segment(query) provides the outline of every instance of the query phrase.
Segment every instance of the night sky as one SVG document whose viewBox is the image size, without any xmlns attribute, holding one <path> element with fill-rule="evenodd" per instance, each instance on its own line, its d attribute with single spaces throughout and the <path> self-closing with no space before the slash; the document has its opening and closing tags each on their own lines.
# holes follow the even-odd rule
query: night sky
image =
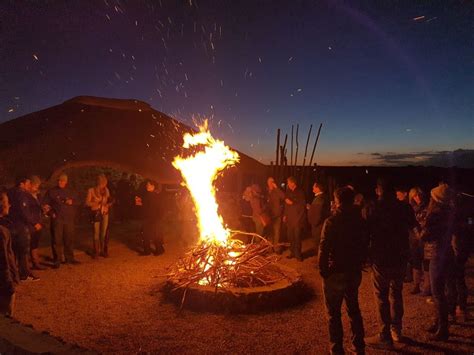
<svg viewBox="0 0 474 355">
<path fill-rule="evenodd" d="M 87 95 L 120 98 L 134 98 L 148 102 L 156 109 L 192 125 L 192 117 L 212 117 L 212 131 L 232 146 L 266 163 L 274 159 L 276 128 L 289 132 L 292 124 L 300 124 L 300 144 L 304 141 L 310 124 L 324 124 L 317 153 L 317 163 L 329 165 L 432 163 L 443 165 L 443 158 L 455 156 L 449 152 L 460 149 L 464 155 L 473 153 L 474 143 L 474 3 L 470 1 L 296 1 L 221 0 L 151 1 L 98 0 L 92 1 L 11 1 L 0 3 L 0 122 L 58 104 L 74 96 Z"/>
</svg>

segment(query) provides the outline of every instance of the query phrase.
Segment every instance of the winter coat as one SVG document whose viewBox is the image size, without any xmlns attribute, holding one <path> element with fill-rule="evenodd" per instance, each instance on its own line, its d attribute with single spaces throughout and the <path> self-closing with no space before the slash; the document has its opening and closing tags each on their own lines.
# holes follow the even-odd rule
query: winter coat
<svg viewBox="0 0 474 355">
<path fill-rule="evenodd" d="M 367 258 L 369 238 L 367 222 L 361 217 L 360 212 L 355 206 L 350 206 L 344 209 L 338 209 L 333 216 L 328 217 L 325 221 L 323 227 L 321 237 L 319 253 L 319 267 L 321 275 L 325 277 L 332 273 L 342 273 L 349 274 L 355 272 L 359 272 Z"/>
<path fill-rule="evenodd" d="M 277 187 L 269 191 L 268 198 L 268 204 L 271 215 L 272 218 L 276 218 L 281 216 L 282 215 L 284 199 L 285 199 L 285 194 L 282 190 Z"/>
<path fill-rule="evenodd" d="M 394 198 L 388 198 L 377 201 L 371 214 L 368 218 L 370 231 L 370 256 L 373 263 L 379 266 L 391 268 L 398 267 L 403 267 L 409 256 L 409 231 L 417 225 L 414 212 L 410 205 L 404 202 L 399 201 Z"/>
<path fill-rule="evenodd" d="M 34 225 L 41 222 L 41 216 L 34 213 L 34 205 L 37 204 L 36 199 L 29 193 L 17 187 L 16 187 L 9 190 L 8 193 L 9 200 L 11 204 L 11 210 L 10 208 L 9 218 L 13 223 L 17 229 L 22 229 L 26 228 L 31 231 L 35 230 L 34 229 Z"/>
<path fill-rule="evenodd" d="M 451 247 L 452 238 L 455 226 L 455 211 L 449 206 L 435 204 L 429 208 L 429 209 L 421 236 L 421 240 L 426 243 L 426 242 L 430 243 L 432 248 L 430 258 L 432 260 L 444 260 L 452 255 L 452 245 Z"/>
<path fill-rule="evenodd" d="M 305 202 L 305 197 L 303 191 L 297 187 L 293 192 L 289 189 L 286 191 L 285 198 L 290 200 L 294 203 L 292 205 L 285 203 L 284 215 L 286 218 L 286 222 L 289 227 L 303 227 L 305 220 L 305 209 L 306 211 Z"/>
<path fill-rule="evenodd" d="M 330 214 L 330 205 L 328 199 L 326 198 L 326 194 L 322 193 L 314 197 L 313 201 L 308 211 L 308 221 L 311 226 L 318 226 L 323 224 L 325 220 Z"/>
<path fill-rule="evenodd" d="M 57 186 L 47 191 L 43 203 L 51 206 L 52 210 L 52 214 L 53 218 L 59 221 L 67 223 L 71 223 L 75 220 L 76 209 L 79 204 L 79 201 L 76 194 L 68 188 L 61 188 Z M 73 204 L 71 205 L 66 204 L 66 200 L 72 199 Z"/>
<path fill-rule="evenodd" d="M 14 254 L 12 248 L 12 243 L 10 231 L 2 225 L 0 225 L 0 296 L 13 294 L 17 285 L 20 283 L 19 274 Z"/>
</svg>

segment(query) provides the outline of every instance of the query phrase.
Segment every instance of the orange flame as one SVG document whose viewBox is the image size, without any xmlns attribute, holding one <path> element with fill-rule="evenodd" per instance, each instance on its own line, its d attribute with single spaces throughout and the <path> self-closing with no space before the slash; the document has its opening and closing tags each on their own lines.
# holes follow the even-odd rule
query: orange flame
<svg viewBox="0 0 474 355">
<path fill-rule="evenodd" d="M 221 171 L 228 167 L 235 165 L 239 160 L 239 156 L 237 152 L 233 151 L 221 141 L 213 138 L 208 129 L 207 120 L 203 125 L 199 127 L 200 132 L 193 134 L 186 133 L 183 138 L 184 140 L 183 148 L 188 149 L 202 145 L 205 149 L 185 158 L 180 156 L 174 157 L 173 166 L 180 171 L 183 177 L 185 186 L 188 188 L 194 201 L 201 241 L 223 245 L 227 245 L 230 234 L 230 232 L 224 225 L 223 218 L 218 212 L 218 205 L 215 197 L 216 191 L 214 183 Z"/>
</svg>

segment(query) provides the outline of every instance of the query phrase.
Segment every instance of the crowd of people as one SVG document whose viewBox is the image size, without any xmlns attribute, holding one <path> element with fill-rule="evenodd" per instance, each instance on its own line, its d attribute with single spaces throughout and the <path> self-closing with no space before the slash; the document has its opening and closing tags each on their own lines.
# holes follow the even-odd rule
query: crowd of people
<svg viewBox="0 0 474 355">
<path fill-rule="evenodd" d="M 312 190 L 314 194 L 312 203 L 307 205 L 304 194 L 293 177 L 288 178 L 286 192 L 279 188 L 271 176 L 267 181 L 267 194 L 263 193 L 258 185 L 254 184 L 248 187 L 243 194 L 243 200 L 249 203 L 254 230 L 272 240 L 278 246 L 284 228 L 290 247 L 289 257 L 302 261 L 301 240 L 304 229 L 309 231 L 317 246 L 318 266 L 323 282 L 324 299 L 328 316 L 331 353 L 344 353 L 341 314 L 341 302 L 345 301 L 352 329 L 352 352 L 364 353 L 366 343 L 375 347 L 387 349 L 392 347 L 394 342 L 402 342 L 407 339 L 403 336 L 403 283 L 413 282 L 412 294 L 419 294 L 426 297 L 428 303 L 434 304 L 434 322 L 428 329 L 433 335 L 431 340 L 444 341 L 449 338 L 449 321 L 458 318 L 464 321 L 468 318 L 467 300 L 468 292 L 465 280 L 465 265 L 468 259 L 473 236 L 468 224 L 468 220 L 456 206 L 456 193 L 444 181 L 431 190 L 428 200 L 419 186 L 408 190 L 401 187 L 395 187 L 386 180 L 379 179 L 375 188 L 376 199 L 371 202 L 349 185 L 336 189 L 332 203 L 322 183 L 315 182 Z M 379 316 L 380 332 L 372 337 L 365 338 L 363 320 L 358 301 L 358 291 L 364 269 L 371 269 L 375 297 Z"/>
<path fill-rule="evenodd" d="M 79 198 L 77 193 L 68 187 L 68 175 L 62 173 L 57 180 L 57 184 L 40 196 L 41 179 L 36 176 L 16 178 L 15 186 L 9 189 L 0 187 L 0 314 L 11 316 L 14 309 L 16 286 L 21 282 L 39 281 L 39 277 L 34 270 L 44 270 L 47 265 L 41 262 L 38 250 L 43 233 L 49 227 L 52 261 L 49 266 L 55 269 L 60 268 L 62 264 L 76 265 L 81 263 L 74 257 L 74 240 L 78 209 L 79 206 L 85 206 L 91 226 L 91 257 L 95 259 L 99 257 L 107 258 L 109 254 L 108 246 L 110 213 L 112 206 L 116 205 L 118 213 L 117 218 L 121 221 L 131 218 L 135 206 L 140 212 L 141 229 L 139 233 L 143 249 L 140 255 L 160 255 L 164 252 L 162 231 L 165 200 L 161 193 L 161 185 L 152 180 L 145 180 L 137 189 L 133 187 L 134 179 L 124 174 L 115 188 L 114 184 L 112 194 L 107 177 L 103 174 L 98 174 L 96 185 L 88 189 L 85 201 Z"/>
<path fill-rule="evenodd" d="M 312 185 L 313 200 L 308 204 L 305 194 L 294 177 L 287 178 L 285 190 L 278 185 L 274 178 L 268 177 L 265 191 L 256 183 L 246 188 L 242 197 L 249 207 L 249 211 L 242 210 L 248 229 L 271 240 L 280 255 L 289 244 L 289 258 L 303 261 L 302 240 L 306 230 L 317 245 L 318 267 L 322 279 L 325 304 L 328 316 L 331 353 L 343 353 L 343 332 L 341 320 L 341 307 L 344 300 L 351 321 L 353 352 L 364 353 L 365 344 L 389 349 L 394 343 L 403 341 L 403 284 L 410 281 L 413 285 L 411 293 L 427 297 L 427 301 L 435 305 L 434 323 L 429 329 L 433 334 L 432 340 L 445 341 L 449 336 L 449 321 L 457 317 L 468 318 L 467 291 L 464 272 L 470 249 L 468 226 L 456 208 L 456 195 L 453 189 L 444 182 L 431 190 L 428 199 L 419 187 L 408 189 L 395 187 L 386 180 L 379 179 L 375 187 L 376 200 L 370 201 L 349 185 L 336 189 L 333 196 L 329 196 L 324 185 L 318 181 Z M 15 289 L 19 282 L 40 280 L 34 271 L 44 269 L 39 257 L 38 250 L 42 232 L 49 225 L 51 240 L 52 268 L 59 268 L 64 263 L 74 265 L 79 263 L 74 256 L 74 233 L 78 206 L 85 206 L 89 212 L 92 258 L 108 257 L 110 211 L 113 205 L 118 222 L 128 219 L 133 211 L 140 211 L 142 250 L 141 255 L 163 254 L 163 226 L 171 222 L 165 218 L 164 210 L 169 209 L 160 184 L 152 180 L 146 180 L 136 187 L 136 179 L 125 174 L 114 186 L 104 174 L 97 175 L 96 185 L 88 189 L 85 201 L 69 187 L 67 174 L 60 174 L 56 185 L 41 196 L 40 191 L 41 180 L 35 176 L 18 178 L 13 189 L 0 189 L 0 314 L 11 315 L 14 309 Z M 358 293 L 364 268 L 371 271 L 380 325 L 380 333 L 365 339 L 363 320 L 359 306 Z M 195 217 L 190 215 L 179 221 L 185 234 L 197 226 Z M 179 203 L 182 208 L 192 210 L 192 203 L 189 194 L 183 194 Z M 283 243 L 285 234 L 288 244 Z"/>
</svg>

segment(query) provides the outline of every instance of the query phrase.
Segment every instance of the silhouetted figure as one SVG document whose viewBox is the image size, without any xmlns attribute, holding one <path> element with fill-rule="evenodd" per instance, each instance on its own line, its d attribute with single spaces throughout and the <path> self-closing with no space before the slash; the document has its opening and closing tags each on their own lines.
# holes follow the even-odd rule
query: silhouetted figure
<svg viewBox="0 0 474 355">
<path fill-rule="evenodd" d="M 319 254 L 319 268 L 323 281 L 324 297 L 329 325 L 329 334 L 332 354 L 343 354 L 343 331 L 341 319 L 341 310 L 342 302 L 345 301 L 348 315 L 350 319 L 352 332 L 352 351 L 362 355 L 365 349 L 363 321 L 358 303 L 358 291 L 362 277 L 361 270 L 367 258 L 369 236 L 366 222 L 361 216 L 357 208 L 353 205 L 354 197 L 353 191 L 346 186 L 335 191 L 335 197 L 336 211 L 334 215 L 326 219 L 322 230 Z"/>
<path fill-rule="evenodd" d="M 451 243 L 455 227 L 454 192 L 447 184 L 440 184 L 439 186 L 431 190 L 431 196 L 425 225 L 421 236 L 421 240 L 431 242 L 433 247 L 430 263 L 430 276 L 432 295 L 434 302 L 436 311 L 434 324 L 429 330 L 435 333 L 431 340 L 447 340 L 449 337 L 448 310 L 448 303 L 445 289 L 448 273 L 454 257 Z"/>
<path fill-rule="evenodd" d="M 368 345 L 384 348 L 391 348 L 394 341 L 398 342 L 403 340 L 402 333 L 402 321 L 404 310 L 402 292 L 409 254 L 409 231 L 417 225 L 414 213 L 409 204 L 397 200 L 394 189 L 387 181 L 378 180 L 376 191 L 378 198 L 373 211 L 369 217 L 370 237 L 370 253 L 372 264 L 373 282 L 378 309 L 380 332 L 375 336 L 365 339 Z"/>
<path fill-rule="evenodd" d="M 4 315 L 8 317 L 12 317 L 14 312 L 15 300 L 15 294 L 16 288 L 20 281 L 20 279 L 14 253 L 12 247 L 12 240 L 11 231 L 13 227 L 12 222 L 8 218 L 10 206 L 6 191 L 0 191 L 0 315 Z"/>
<path fill-rule="evenodd" d="M 296 178 L 290 176 L 287 180 L 287 184 L 288 188 L 285 194 L 285 199 L 284 220 L 287 226 L 287 235 L 290 242 L 290 253 L 289 258 L 295 257 L 298 261 L 302 261 L 301 248 L 301 236 L 305 221 L 305 213 L 306 209 L 304 192 L 297 186 Z"/>
<path fill-rule="evenodd" d="M 142 227 L 143 233 L 143 255 L 150 255 L 152 251 L 151 244 L 153 243 L 155 248 L 153 252 L 156 257 L 164 252 L 163 241 L 163 217 L 164 213 L 163 198 L 160 191 L 160 186 L 152 180 L 146 180 L 146 191 L 136 201 L 137 206 L 141 206 L 143 219 Z"/>
<path fill-rule="evenodd" d="M 311 227 L 311 233 L 312 237 L 316 244 L 316 249 L 318 252 L 323 223 L 330 214 L 330 201 L 329 197 L 325 193 L 323 185 L 318 182 L 314 182 L 312 190 L 314 194 L 314 198 L 311 204 L 307 206 L 308 210 L 308 221 Z"/>
</svg>

